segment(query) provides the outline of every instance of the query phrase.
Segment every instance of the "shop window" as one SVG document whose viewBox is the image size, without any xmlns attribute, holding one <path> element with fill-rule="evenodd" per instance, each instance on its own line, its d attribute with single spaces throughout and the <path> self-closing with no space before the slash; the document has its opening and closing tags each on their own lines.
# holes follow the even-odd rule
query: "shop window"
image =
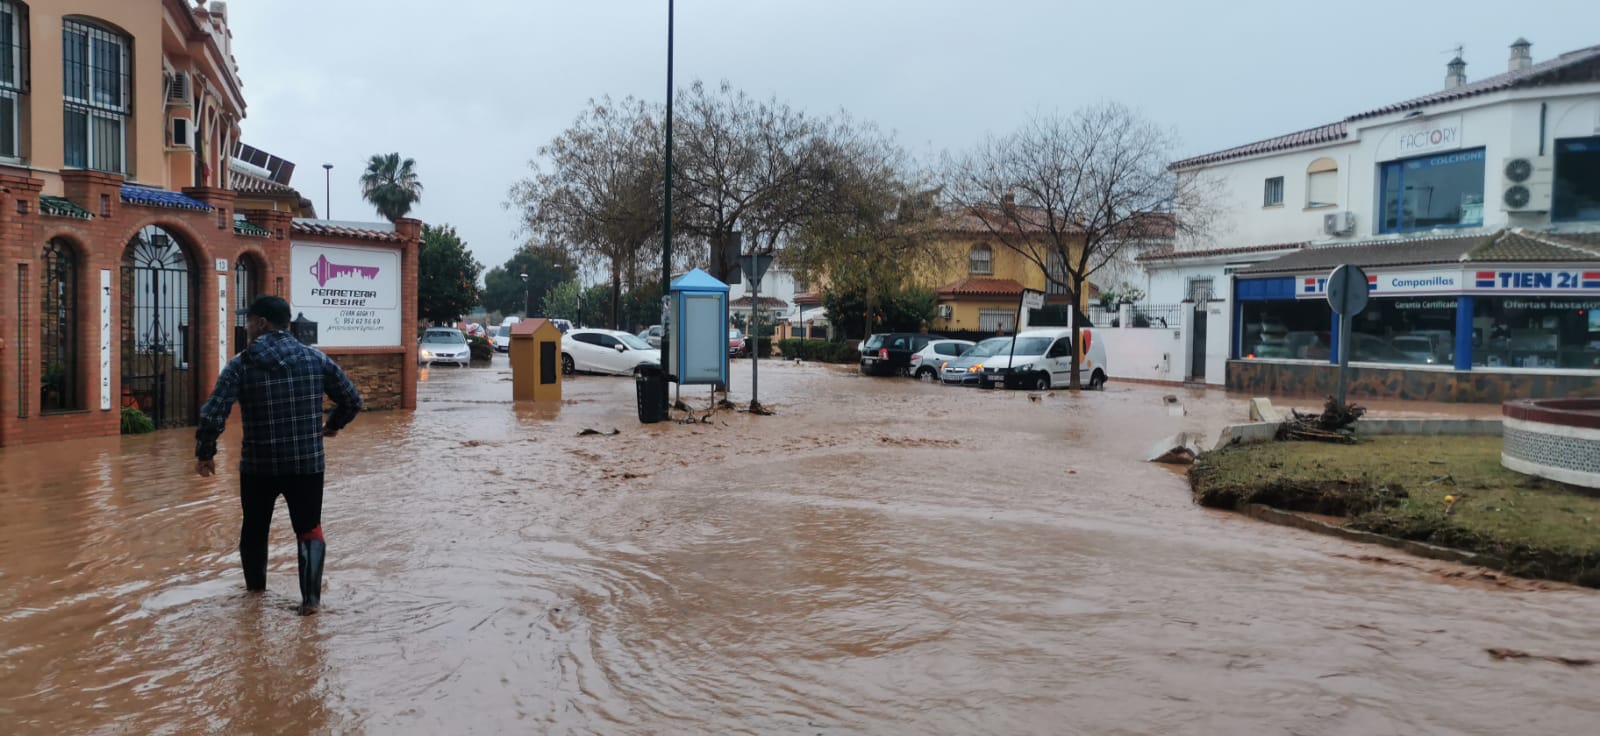
<svg viewBox="0 0 1600 736">
<path fill-rule="evenodd" d="M 993 275 L 993 253 L 990 246 L 983 244 L 973 245 L 969 253 L 969 275 Z"/>
<path fill-rule="evenodd" d="M 1337 185 L 1338 173 L 1337 164 L 1333 159 L 1324 157 L 1316 160 L 1307 169 L 1307 207 L 1324 207 L 1337 205 Z"/>
<path fill-rule="evenodd" d="M 1559 140 L 1555 144 L 1555 160 L 1552 220 L 1600 220 L 1600 136 L 1587 138 Z"/>
<path fill-rule="evenodd" d="M 1284 200 L 1284 177 L 1279 176 L 1266 179 L 1264 186 L 1264 195 L 1263 206 L 1278 206 L 1283 204 Z"/>
<path fill-rule="evenodd" d="M 16 160 L 21 158 L 21 113 L 22 97 L 27 93 L 28 73 L 28 37 L 27 8 L 24 4 L 10 0 L 0 0 L 0 158 Z"/>
<path fill-rule="evenodd" d="M 1245 302 L 1241 304 L 1240 355 L 1247 359 L 1278 359 L 1328 361 L 1331 357 L 1331 335 L 1332 313 L 1325 299 L 1310 300 Z"/>
<path fill-rule="evenodd" d="M 1352 317 L 1351 361 L 1399 364 L 1453 366 L 1457 301 L 1453 298 L 1386 298 L 1372 299 L 1361 313 Z"/>
<path fill-rule="evenodd" d="M 129 53 L 129 40 L 118 33 L 82 20 L 68 19 L 63 24 L 64 159 L 67 166 L 119 173 L 126 172 L 126 139 L 128 118 L 131 111 Z"/>
<path fill-rule="evenodd" d="M 1483 221 L 1485 174 L 1485 151 L 1481 149 L 1426 156 L 1381 164 L 1380 232 L 1398 232 L 1481 225 Z"/>
<path fill-rule="evenodd" d="M 1476 301 L 1473 319 L 1473 365 L 1481 367 L 1600 369 L 1600 298 L 1546 297 L 1479 297 Z"/>
<path fill-rule="evenodd" d="M 76 255 L 70 245 L 59 240 L 52 240 L 45 247 L 43 253 L 43 289 L 41 297 L 41 336 L 40 411 L 46 412 L 82 409 L 79 389 L 77 335 L 78 307 L 78 268 Z"/>
</svg>

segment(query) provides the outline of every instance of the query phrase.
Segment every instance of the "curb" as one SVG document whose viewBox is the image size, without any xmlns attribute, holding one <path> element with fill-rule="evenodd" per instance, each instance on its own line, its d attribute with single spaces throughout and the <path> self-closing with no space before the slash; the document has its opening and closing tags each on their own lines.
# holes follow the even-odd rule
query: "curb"
<svg viewBox="0 0 1600 736">
<path fill-rule="evenodd" d="M 1379 545 L 1403 551 L 1416 556 L 1432 559 L 1490 568 L 1496 568 L 1491 559 L 1480 554 L 1372 533 L 1339 526 L 1261 504 L 1247 504 L 1240 513 L 1265 522 L 1318 533 L 1356 542 Z"/>
</svg>

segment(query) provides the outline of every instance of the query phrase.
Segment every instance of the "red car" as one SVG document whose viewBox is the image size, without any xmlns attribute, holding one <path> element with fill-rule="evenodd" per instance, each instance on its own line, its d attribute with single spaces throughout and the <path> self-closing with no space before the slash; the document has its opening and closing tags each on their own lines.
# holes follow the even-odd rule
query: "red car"
<svg viewBox="0 0 1600 736">
<path fill-rule="evenodd" d="M 728 351 L 730 357 L 744 357 L 748 355 L 748 346 L 746 338 L 740 330 L 736 328 L 729 328 L 728 337 Z"/>
</svg>

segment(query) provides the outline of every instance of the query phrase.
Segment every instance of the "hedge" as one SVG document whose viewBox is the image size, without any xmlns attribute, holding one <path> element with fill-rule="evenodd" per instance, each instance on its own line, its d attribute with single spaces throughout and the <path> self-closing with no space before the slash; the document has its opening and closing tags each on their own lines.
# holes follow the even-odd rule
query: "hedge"
<svg viewBox="0 0 1600 736">
<path fill-rule="evenodd" d="M 779 349 L 785 358 L 819 362 L 851 364 L 858 362 L 860 355 L 857 349 L 846 342 L 794 339 L 785 339 L 778 342 Z"/>
</svg>

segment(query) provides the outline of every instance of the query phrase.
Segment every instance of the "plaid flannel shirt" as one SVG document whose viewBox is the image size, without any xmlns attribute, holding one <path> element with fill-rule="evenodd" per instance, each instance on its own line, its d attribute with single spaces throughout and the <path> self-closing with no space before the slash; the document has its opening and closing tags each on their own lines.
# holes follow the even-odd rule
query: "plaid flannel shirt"
<svg viewBox="0 0 1600 736">
<path fill-rule="evenodd" d="M 240 470 L 241 474 L 275 476 L 312 474 L 324 472 L 323 430 L 339 430 L 353 420 L 362 407 L 361 396 L 340 368 L 326 354 L 300 343 L 285 331 L 260 335 L 246 350 L 233 358 L 220 374 L 210 397 L 201 409 L 196 437 L 196 457 L 202 461 L 215 457 L 217 440 L 236 401 L 241 406 L 243 437 Z M 336 406 L 323 426 L 323 395 L 332 399 Z"/>
</svg>

